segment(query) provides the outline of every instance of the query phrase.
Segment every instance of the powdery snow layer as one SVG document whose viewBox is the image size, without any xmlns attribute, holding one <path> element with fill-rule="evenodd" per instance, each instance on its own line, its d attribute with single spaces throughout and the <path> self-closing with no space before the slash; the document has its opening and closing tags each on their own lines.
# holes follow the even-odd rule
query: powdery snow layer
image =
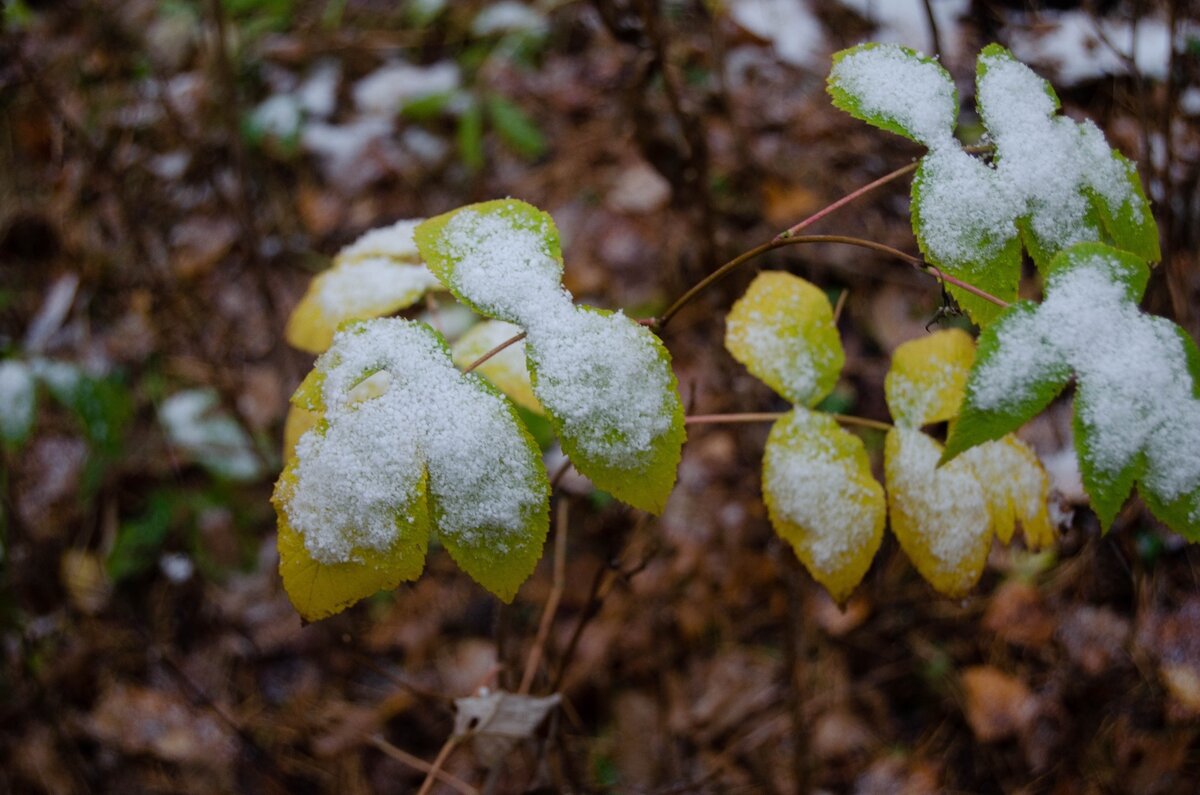
<svg viewBox="0 0 1200 795">
<path fill-rule="evenodd" d="M 1064 366 L 1075 372 L 1078 384 L 1077 410 L 1088 431 L 1088 460 L 1099 472 L 1114 475 L 1143 451 L 1147 456 L 1146 486 L 1168 502 L 1200 487 L 1200 404 L 1187 368 L 1186 349 L 1174 323 L 1141 313 L 1115 272 L 1115 265 L 1101 254 L 1056 273 L 1049 279 L 1046 300 L 1035 310 L 1009 315 L 998 330 L 999 346 L 994 355 L 979 365 L 970 385 L 970 400 L 981 409 L 1004 411 L 1030 396 L 1035 387 Z"/>
<path fill-rule="evenodd" d="M 444 239 L 445 254 L 456 262 L 451 287 L 489 314 L 525 328 L 528 355 L 536 373 L 534 392 L 547 411 L 562 422 L 565 431 L 589 455 L 625 467 L 649 454 L 652 443 L 671 428 L 673 391 L 669 367 L 663 366 L 653 334 L 619 312 L 609 314 L 577 307 L 560 283 L 562 266 L 547 247 L 547 229 L 521 229 L 498 213 L 480 213 L 469 209 L 458 212 L 445 226 Z"/>
<path fill-rule="evenodd" d="M 316 561 L 327 564 L 362 560 L 360 550 L 387 551 L 398 538 L 397 522 L 410 521 L 425 473 L 439 531 L 467 546 L 482 543 L 503 554 L 527 542 L 522 531 L 530 518 L 545 507 L 544 474 L 504 398 L 484 388 L 477 376 L 461 374 L 453 365 L 440 339 L 431 329 L 402 319 L 379 319 L 339 331 L 331 348 L 317 362 L 328 430 L 309 430 L 297 444 L 296 486 L 291 500 L 284 506 L 290 525 L 303 535 L 306 548 Z M 384 393 L 365 397 L 355 389 L 365 378 L 383 370 L 391 375 Z"/>
<path fill-rule="evenodd" d="M 830 71 L 830 81 L 857 99 L 864 114 L 882 116 L 893 121 L 911 134 L 914 139 L 933 149 L 955 146 L 953 131 L 958 110 L 957 97 L 954 85 L 943 68 L 930 61 L 920 61 L 896 46 L 880 46 L 860 50 L 839 60 Z"/>
<path fill-rule="evenodd" d="M 398 221 L 391 225 L 370 230 L 342 249 L 337 256 L 337 260 L 348 261 L 371 257 L 380 257 L 406 263 L 420 263 L 420 256 L 413 238 L 413 230 L 425 219 L 407 219 Z"/>
<path fill-rule="evenodd" d="M 352 319 L 375 313 L 382 307 L 389 307 L 399 304 L 410 304 L 427 291 L 439 284 L 434 276 L 422 265 L 400 265 L 388 259 L 370 258 L 339 264 L 319 277 L 317 297 L 327 318 Z"/>
<path fill-rule="evenodd" d="M 813 567 L 824 573 L 840 571 L 862 554 L 864 547 L 878 547 L 884 507 L 881 488 L 872 489 L 862 480 L 856 459 L 840 453 L 826 433 L 844 433 L 826 418 L 798 408 L 782 420 L 780 428 L 772 430 L 772 438 L 781 440 L 778 444 L 767 444 L 764 456 L 764 491 L 769 492 L 773 506 L 784 520 L 806 530 L 804 537 L 800 542 Z M 868 563 L 874 552 L 873 548 L 865 557 Z"/>
<path fill-rule="evenodd" d="M 1018 233 L 1015 220 L 1027 216 L 1039 247 L 1051 253 L 1085 240 L 1101 240 L 1100 228 L 1090 213 L 1089 195 L 1097 195 L 1115 214 L 1124 206 L 1136 217 L 1144 208 L 1121 163 L 1114 157 L 1101 132 L 1091 122 L 1078 123 L 1056 114 L 1057 105 L 1046 82 L 1003 51 L 981 53 L 977 95 L 981 116 L 996 147 L 996 163 L 991 166 L 964 153 L 954 136 L 953 81 L 937 66 L 917 59 L 893 45 L 856 50 L 842 58 L 831 73 L 831 85 L 853 95 L 864 113 L 899 124 L 929 148 L 916 179 L 914 212 L 923 244 L 934 261 L 952 264 L 967 274 L 999 253 Z"/>
</svg>

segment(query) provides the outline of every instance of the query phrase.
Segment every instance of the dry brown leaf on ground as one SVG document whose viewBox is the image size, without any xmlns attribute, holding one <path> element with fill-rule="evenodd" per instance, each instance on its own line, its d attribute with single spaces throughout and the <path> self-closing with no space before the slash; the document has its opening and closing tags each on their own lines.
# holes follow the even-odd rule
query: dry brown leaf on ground
<svg viewBox="0 0 1200 795">
<path fill-rule="evenodd" d="M 462 739 L 469 739 L 479 762 L 489 766 L 499 761 L 522 740 L 532 738 L 534 732 L 546 717 L 562 700 L 559 694 L 542 697 L 518 695 L 501 690 L 489 691 L 485 688 L 473 696 L 454 700 L 457 711 L 453 736 Z"/>
<path fill-rule="evenodd" d="M 987 743 L 1008 739 L 1024 732 L 1036 715 L 1038 708 L 1038 699 L 1023 681 L 992 666 L 974 666 L 962 671 L 962 683 L 965 693 L 965 716 L 970 727 L 978 740 Z"/>
</svg>

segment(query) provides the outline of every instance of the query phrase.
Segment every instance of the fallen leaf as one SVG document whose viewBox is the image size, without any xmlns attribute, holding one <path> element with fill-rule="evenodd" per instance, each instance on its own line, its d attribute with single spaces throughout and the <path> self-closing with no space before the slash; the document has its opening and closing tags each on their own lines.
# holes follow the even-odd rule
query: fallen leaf
<svg viewBox="0 0 1200 795">
<path fill-rule="evenodd" d="M 1037 699 L 1024 682 L 991 666 L 975 666 L 962 671 L 962 682 L 965 693 L 965 711 L 967 722 L 978 740 L 985 743 L 995 742 L 1014 737 L 1026 729 L 1036 715 L 1038 704 Z"/>
<path fill-rule="evenodd" d="M 521 740 L 531 738 L 538 725 L 561 700 L 559 693 L 544 697 L 536 697 L 513 694 L 502 690 L 492 691 L 482 688 L 477 695 L 455 700 L 457 711 L 453 735 L 461 739 L 469 738 L 479 762 L 489 766 L 499 761 Z"/>
</svg>

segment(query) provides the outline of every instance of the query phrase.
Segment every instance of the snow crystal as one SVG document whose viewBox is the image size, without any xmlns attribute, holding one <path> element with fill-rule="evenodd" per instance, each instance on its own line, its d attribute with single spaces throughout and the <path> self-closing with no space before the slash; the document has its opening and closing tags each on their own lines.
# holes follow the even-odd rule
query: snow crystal
<svg viewBox="0 0 1200 795">
<path fill-rule="evenodd" d="M 296 484 L 283 508 L 292 527 L 302 534 L 307 551 L 321 563 L 361 561 L 366 551 L 388 551 L 398 539 L 399 525 L 412 519 L 413 502 L 426 472 L 434 520 L 441 532 L 465 545 L 485 543 L 492 549 L 507 551 L 522 544 L 521 531 L 545 500 L 541 462 L 531 454 L 505 400 L 482 389 L 477 376 L 464 375 L 455 369 L 438 337 L 429 328 L 401 319 L 378 319 L 339 331 L 330 350 L 318 360 L 328 428 L 308 431 L 297 444 Z M 365 399 L 354 391 L 366 378 L 383 370 L 390 374 L 390 383 L 383 393 Z"/>
<path fill-rule="evenodd" d="M 861 482 L 855 459 L 842 454 L 822 431 L 844 432 L 837 428 L 829 429 L 824 418 L 803 409 L 797 409 L 786 416 L 772 431 L 772 437 L 780 436 L 781 444 L 768 444 L 764 456 L 764 472 L 768 474 L 764 487 L 784 520 L 807 531 L 800 543 L 810 557 L 812 566 L 823 573 L 843 570 L 865 546 L 873 543 L 880 508 L 878 492 L 874 492 Z"/>
<path fill-rule="evenodd" d="M 981 557 L 982 538 L 990 539 L 990 521 L 982 489 L 966 463 L 954 461 L 938 468 L 942 449 L 934 440 L 917 430 L 898 427 L 888 433 L 894 435 L 895 455 L 888 458 L 887 477 L 889 494 L 893 503 L 908 520 L 908 524 L 921 536 L 923 545 L 932 556 L 944 566 L 957 570 L 967 562 Z M 899 536 L 910 558 L 917 558 L 904 542 L 904 536 Z"/>
<path fill-rule="evenodd" d="M 1115 267 L 1106 256 L 1098 254 L 1050 276 L 1046 299 L 1036 310 L 1011 315 L 998 330 L 1000 346 L 994 355 L 978 367 L 969 387 L 970 399 L 982 409 L 1003 411 L 1030 397 L 1035 385 L 1067 367 L 1077 375 L 1078 391 L 1076 410 L 1089 432 L 1089 463 L 1103 476 L 1113 476 L 1143 451 L 1147 459 L 1146 485 L 1156 494 L 1169 501 L 1200 487 L 1200 403 L 1187 368 L 1186 351 L 1174 323 L 1141 313 L 1128 294 L 1128 288 L 1116 279 Z"/>
<path fill-rule="evenodd" d="M 421 259 L 413 237 L 413 231 L 424 219 L 399 220 L 391 225 L 370 230 L 342 249 L 336 258 L 341 261 L 348 261 L 371 257 L 387 258 L 404 263 L 419 263 Z"/>
<path fill-rule="evenodd" d="M 450 286 L 489 314 L 525 328 L 528 355 L 537 372 L 534 393 L 550 414 L 562 421 L 565 434 L 577 442 L 584 453 L 623 466 L 652 453 L 651 444 L 671 426 L 673 393 L 670 370 L 662 365 L 654 334 L 620 313 L 604 314 L 576 307 L 560 282 L 563 267 L 546 246 L 546 230 L 521 229 L 497 213 L 484 214 L 468 209 L 456 213 L 446 225 L 442 240 L 443 254 L 456 262 Z"/>
<path fill-rule="evenodd" d="M 942 68 L 933 63 L 918 61 L 898 47 L 885 45 L 857 51 L 835 63 L 829 81 L 858 100 L 864 114 L 881 117 L 893 121 L 931 149 L 955 146 L 953 131 L 958 110 L 954 84 Z"/>
<path fill-rule="evenodd" d="M 35 381 L 30 367 L 23 362 L 14 359 L 0 360 L 0 437 L 9 440 L 18 439 L 24 436 L 33 422 L 35 407 Z"/>
</svg>

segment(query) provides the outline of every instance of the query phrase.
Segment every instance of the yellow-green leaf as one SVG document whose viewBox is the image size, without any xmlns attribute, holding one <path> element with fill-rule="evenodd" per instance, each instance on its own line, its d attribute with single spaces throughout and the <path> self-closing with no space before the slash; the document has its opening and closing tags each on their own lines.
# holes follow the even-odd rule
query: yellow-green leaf
<svg viewBox="0 0 1200 795">
<path fill-rule="evenodd" d="M 285 339 L 293 346 L 312 353 L 319 353 L 328 348 L 338 327 L 347 322 L 388 315 L 413 305 L 429 290 L 438 286 L 438 282 L 424 266 L 417 264 L 399 264 L 389 259 L 375 257 L 341 261 L 315 278 L 288 320 Z"/>
<path fill-rule="evenodd" d="M 938 469 L 941 446 L 917 429 L 897 427 L 888 432 L 885 444 L 885 467 L 891 528 L 907 555 L 921 575 L 940 593 L 953 597 L 964 596 L 978 581 L 985 565 L 993 534 L 991 521 L 983 490 L 969 465 L 956 459 Z"/>
<path fill-rule="evenodd" d="M 985 443 L 970 449 L 955 460 L 962 460 L 971 468 L 982 489 L 995 532 L 1002 543 L 1010 543 L 1017 524 L 1021 524 L 1027 548 L 1034 550 L 1053 544 L 1055 537 L 1054 529 L 1047 510 L 1048 490 L 1048 478 L 1037 457 L 1025 444 L 1013 436 L 1009 435 L 997 441 Z"/>
<path fill-rule="evenodd" d="M 888 407 L 897 425 L 913 428 L 948 420 L 956 416 L 964 396 L 965 386 L 975 355 L 975 344 L 967 333 L 958 329 L 946 329 L 902 344 L 895 351 L 884 385 Z"/>
<path fill-rule="evenodd" d="M 534 394 L 527 366 L 524 342 L 520 341 L 509 346 L 480 365 L 476 370 L 517 404 L 537 414 L 543 414 L 543 409 Z M 520 328 L 507 322 L 494 320 L 477 323 L 453 344 L 452 351 L 454 363 L 461 368 L 466 368 L 493 349 L 522 332 Z"/>
<path fill-rule="evenodd" d="M 315 621 L 338 613 L 360 600 L 379 591 L 395 588 L 403 581 L 416 579 L 423 569 L 429 533 L 429 523 L 424 496 L 425 480 L 421 481 L 418 498 L 413 501 L 408 516 L 398 510 L 396 517 L 397 534 L 394 544 L 384 552 L 364 547 L 354 551 L 354 560 L 340 563 L 322 563 L 315 560 L 307 548 L 303 536 L 290 526 L 284 506 L 292 499 L 296 483 L 294 466 L 289 466 L 277 482 L 273 499 L 278 515 L 278 531 L 277 546 L 280 557 L 279 569 L 285 590 L 296 609 L 306 621 Z"/>
<path fill-rule="evenodd" d="M 862 579 L 881 543 L 887 508 L 882 487 L 871 474 L 870 461 L 860 438 L 844 430 L 829 416 L 798 407 L 775 423 L 767 440 L 763 464 L 763 493 L 769 516 L 777 533 L 789 542 L 814 579 L 822 585 L 838 603 L 843 603 Z"/>
<path fill-rule="evenodd" d="M 805 280 L 784 272 L 768 271 L 759 274 L 742 297 L 734 305 L 727 318 L 725 345 L 732 355 L 752 373 L 794 404 L 812 407 L 833 390 L 844 364 L 844 354 L 829 302 L 824 292 Z"/>
</svg>

